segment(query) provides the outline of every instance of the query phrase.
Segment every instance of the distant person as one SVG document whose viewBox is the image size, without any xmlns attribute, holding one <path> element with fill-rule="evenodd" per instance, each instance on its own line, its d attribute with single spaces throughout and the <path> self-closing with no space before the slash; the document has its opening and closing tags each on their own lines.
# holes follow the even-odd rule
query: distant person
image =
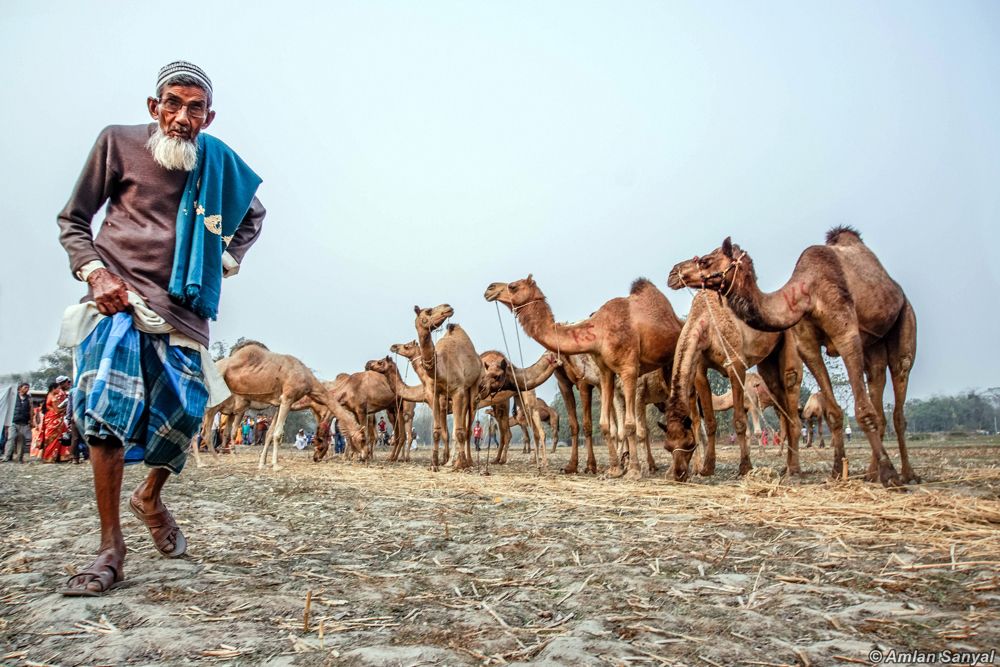
<svg viewBox="0 0 1000 667">
<path fill-rule="evenodd" d="M 383 446 L 387 445 L 388 441 L 387 429 L 386 423 L 384 417 L 380 417 L 377 427 L 378 429 L 378 443 Z"/>
<path fill-rule="evenodd" d="M 295 443 L 295 447 L 300 451 L 305 449 L 308 445 L 308 439 L 303 429 L 299 429 L 296 435 Z"/>
<path fill-rule="evenodd" d="M 488 447 L 493 444 L 499 446 L 498 435 L 498 426 L 496 421 L 491 419 L 490 424 L 488 430 Z"/>
<path fill-rule="evenodd" d="M 844 431 L 847 442 L 851 442 L 852 430 L 850 425 L 849 422 L 846 426 Z"/>
<path fill-rule="evenodd" d="M 479 420 L 476 420 L 473 430 L 473 435 L 475 447 L 476 451 L 481 451 L 481 442 L 483 430 Z"/>
<path fill-rule="evenodd" d="M 256 421 L 254 428 L 255 435 L 254 436 L 254 445 L 262 445 L 265 439 L 268 427 L 268 420 L 262 415 L 258 415 Z"/>
<path fill-rule="evenodd" d="M 251 417 L 246 417 L 241 428 L 243 444 L 248 446 L 253 444 L 253 421 Z"/>
<path fill-rule="evenodd" d="M 339 420 L 335 420 L 333 430 L 334 448 L 335 454 L 343 454 L 345 450 L 345 440 L 339 428 Z"/>
<path fill-rule="evenodd" d="M 42 456 L 43 463 L 51 463 L 68 462 L 72 456 L 69 439 L 68 425 L 66 421 L 68 402 L 68 391 L 72 385 L 69 378 L 65 376 L 59 376 L 49 387 L 43 410 L 42 443 L 43 447 Z"/>
<path fill-rule="evenodd" d="M 761 440 L 761 444 L 765 447 L 769 445 L 769 434 L 768 429 L 762 429 Z"/>
<path fill-rule="evenodd" d="M 29 393 L 30 388 L 28 382 L 21 382 L 18 386 L 14 402 L 14 408 L 11 426 L 8 430 L 8 435 L 4 455 L 4 461 L 13 461 L 16 454 L 19 463 L 25 463 L 25 455 L 30 455 L 30 450 L 32 439 L 31 419 L 32 415 L 31 399 Z"/>
</svg>

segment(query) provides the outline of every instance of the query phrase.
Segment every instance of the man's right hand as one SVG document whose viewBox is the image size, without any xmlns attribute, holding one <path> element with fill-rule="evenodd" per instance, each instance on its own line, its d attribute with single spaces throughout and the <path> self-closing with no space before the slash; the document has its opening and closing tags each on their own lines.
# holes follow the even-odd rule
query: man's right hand
<svg viewBox="0 0 1000 667">
<path fill-rule="evenodd" d="M 128 287 L 123 279 L 105 268 L 95 269 L 86 279 L 91 288 L 99 312 L 109 316 L 119 312 L 125 312 L 129 307 L 127 292 Z"/>
</svg>

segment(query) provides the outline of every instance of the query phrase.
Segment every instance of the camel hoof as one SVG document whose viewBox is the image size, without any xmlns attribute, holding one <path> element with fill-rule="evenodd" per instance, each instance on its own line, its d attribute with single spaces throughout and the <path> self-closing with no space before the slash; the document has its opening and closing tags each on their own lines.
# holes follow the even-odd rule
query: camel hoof
<svg viewBox="0 0 1000 667">
<path fill-rule="evenodd" d="M 575 465 L 568 465 L 563 469 L 563 473 L 569 475 L 573 475 L 578 473 L 578 467 Z"/>
<path fill-rule="evenodd" d="M 745 462 L 741 462 L 738 472 L 738 477 L 742 477 L 748 474 L 753 468 L 752 464 Z"/>
<path fill-rule="evenodd" d="M 922 484 L 922 478 L 918 475 L 910 471 L 908 472 L 904 472 L 902 479 L 904 484 Z"/>
<path fill-rule="evenodd" d="M 634 481 L 641 480 L 643 476 L 641 470 L 634 468 L 629 468 L 629 470 L 625 473 L 624 478 L 629 481 Z"/>
<path fill-rule="evenodd" d="M 588 465 L 585 471 L 587 473 L 596 475 L 598 471 L 596 463 L 592 463 L 594 464 L 588 464 Z"/>
<path fill-rule="evenodd" d="M 715 472 L 715 463 L 713 460 L 712 462 L 703 464 L 698 472 L 699 475 L 704 477 L 713 476 Z"/>
<path fill-rule="evenodd" d="M 879 479 L 884 487 L 887 488 L 901 487 L 902 483 L 899 476 L 892 465 L 890 461 L 882 461 L 879 466 Z"/>
<path fill-rule="evenodd" d="M 623 471 L 619 466 L 615 466 L 608 469 L 607 473 L 608 477 L 613 478 L 619 478 L 623 476 Z"/>
</svg>

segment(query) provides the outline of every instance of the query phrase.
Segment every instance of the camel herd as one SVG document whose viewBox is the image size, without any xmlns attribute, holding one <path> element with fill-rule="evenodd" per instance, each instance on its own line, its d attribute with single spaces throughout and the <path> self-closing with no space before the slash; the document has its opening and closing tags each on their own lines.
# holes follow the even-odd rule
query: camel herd
<svg viewBox="0 0 1000 667">
<path fill-rule="evenodd" d="M 290 410 L 312 409 L 318 423 L 314 460 L 321 460 L 329 448 L 331 419 L 335 417 L 354 454 L 363 461 L 372 455 L 372 416 L 385 410 L 394 426 L 390 460 L 408 460 L 415 403 L 427 403 L 433 418 L 432 469 L 451 462 L 456 470 L 472 467 L 470 439 L 475 413 L 484 408 L 497 419 L 501 438 L 494 463 L 505 463 L 512 424 L 534 432 L 540 465 L 547 465 L 543 418 L 558 432 L 558 415 L 535 396 L 534 389 L 555 374 L 568 413 L 571 453 L 565 473 L 578 472 L 580 427 L 575 402 L 581 400 L 587 473 L 596 473 L 591 406 L 594 388 L 614 400 L 600 400 L 599 428 L 609 451 L 608 477 L 641 478 L 640 441 L 645 444 L 647 471 L 657 471 L 644 416 L 651 403 L 664 413 L 665 447 L 671 454 L 674 480 L 687 480 L 700 420 L 708 437 L 699 475 L 715 473 L 716 411 L 732 408 L 742 476 L 751 469 L 746 416 L 772 404 L 779 414 L 786 451 L 786 475 L 800 475 L 798 443 L 801 419 L 825 419 L 831 431 L 834 477 L 840 477 L 845 463 L 842 410 L 836 400 L 822 353 L 843 358 L 854 400 L 856 419 L 872 449 L 866 478 L 890 486 L 919 481 L 908 460 L 903 409 L 916 347 L 916 316 L 903 291 L 852 227 L 838 227 L 828 232 L 825 244 L 805 248 L 785 285 L 770 294 L 759 291 L 752 258 L 728 238 L 712 252 L 674 265 L 667 278 L 669 288 L 697 290 L 686 320 L 677 315 L 663 292 L 645 278 L 634 281 L 628 296 L 611 299 L 584 321 L 558 324 L 544 294 L 532 276 L 509 283 L 495 282 L 486 287 L 485 300 L 509 307 L 525 333 L 548 350 L 535 364 L 520 369 L 498 350 L 479 353 L 461 325 L 447 323 L 454 314 L 449 304 L 415 309 L 415 339 L 389 348 L 409 362 L 420 384 L 407 385 L 391 355 L 369 361 L 363 370 L 322 384 L 301 361 L 249 340 L 237 346 L 217 365 L 234 396 L 206 414 L 206 429 L 217 411 L 229 414 L 235 431 L 246 409 L 277 405 L 278 412 L 266 436 L 259 463 L 263 467 L 270 444 L 274 468 L 287 414 Z M 893 418 L 902 472 L 898 474 L 882 442 L 886 428 L 882 400 L 888 369 L 895 397 Z M 820 387 L 803 410 L 798 404 L 804 364 Z M 713 396 L 706 375 L 713 368 L 729 378 L 732 390 L 725 396 Z M 437 342 L 431 333 L 445 327 Z"/>
</svg>

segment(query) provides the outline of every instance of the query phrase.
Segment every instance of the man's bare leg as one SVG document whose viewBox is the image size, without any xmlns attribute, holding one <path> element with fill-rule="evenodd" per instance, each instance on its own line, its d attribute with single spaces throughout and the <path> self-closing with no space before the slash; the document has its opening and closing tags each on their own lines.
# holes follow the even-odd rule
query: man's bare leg
<svg viewBox="0 0 1000 667">
<path fill-rule="evenodd" d="M 126 551 L 120 524 L 120 496 L 124 466 L 124 451 L 120 442 L 115 439 L 102 440 L 92 439 L 89 441 L 96 499 L 100 522 L 101 538 L 97 559 L 83 571 L 91 573 L 74 576 L 67 584 L 67 589 L 101 593 L 123 578 L 123 567 Z"/>
<path fill-rule="evenodd" d="M 169 470 L 162 468 L 152 468 L 143 482 L 132 493 L 132 503 L 138 507 L 144 515 L 153 515 L 168 512 L 161 499 L 161 490 L 171 474 Z M 158 543 L 157 548 L 166 555 L 175 549 L 177 542 L 177 532 L 161 529 L 156 532 L 164 535 L 155 538 Z"/>
</svg>

